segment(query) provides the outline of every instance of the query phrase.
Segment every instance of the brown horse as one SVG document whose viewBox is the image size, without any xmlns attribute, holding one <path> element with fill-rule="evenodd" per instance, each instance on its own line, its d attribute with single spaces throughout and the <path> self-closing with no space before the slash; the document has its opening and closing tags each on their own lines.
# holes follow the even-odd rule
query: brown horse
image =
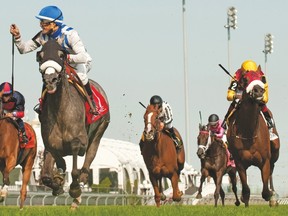
<svg viewBox="0 0 288 216">
<path fill-rule="evenodd" d="M 231 166 L 228 167 L 227 164 L 228 159 L 227 157 L 226 148 L 222 140 L 211 134 L 207 126 L 205 125 L 201 126 L 201 124 L 199 128 L 200 130 L 197 139 L 198 149 L 197 154 L 201 161 L 201 177 L 200 184 L 196 198 L 198 199 L 202 198 L 202 189 L 203 183 L 208 176 L 212 177 L 216 186 L 214 194 L 215 206 L 216 208 L 219 197 L 219 192 L 222 202 L 222 206 L 224 206 L 225 193 L 224 192 L 221 185 L 222 183 L 222 178 L 225 173 L 228 173 L 231 181 L 233 191 L 235 195 L 236 200 L 235 205 L 237 206 L 241 205 L 237 195 L 237 187 L 236 168 Z"/>
<path fill-rule="evenodd" d="M 22 168 L 22 184 L 20 192 L 20 209 L 22 209 L 26 198 L 27 192 L 27 187 L 31 174 L 32 168 L 37 151 L 37 141 L 35 132 L 29 123 L 25 123 L 25 127 L 27 135 L 29 142 L 27 143 L 25 148 L 20 149 L 20 145 L 18 133 L 17 123 L 13 121 L 10 117 L 5 117 L 2 108 L 2 101 L 0 98 L 0 170 L 3 176 L 3 185 L 0 189 L 1 196 L 0 201 L 3 202 L 7 195 L 8 191 L 8 187 L 10 184 L 9 176 L 10 172 L 14 169 L 16 165 L 20 164 Z"/>
<path fill-rule="evenodd" d="M 264 92 L 264 84 L 261 80 L 259 73 L 251 71 L 246 73 L 240 84 L 244 87 L 244 89 L 241 102 L 237 109 L 229 119 L 229 126 L 227 134 L 227 138 L 229 145 L 229 149 L 235 160 L 236 165 L 242 184 L 242 195 L 241 199 L 247 208 L 249 205 L 250 193 L 250 189 L 247 183 L 247 175 L 246 170 L 252 165 L 260 168 L 263 185 L 262 196 L 265 201 L 270 201 L 275 192 L 274 191 L 272 176 L 275 162 L 276 162 L 279 156 L 279 151 L 280 145 L 279 138 L 270 142 L 270 138 L 268 128 L 264 119 L 260 111 L 261 109 L 261 102 Z M 274 132 L 278 135 L 275 127 Z M 270 191 L 268 186 L 270 180 Z"/>
<path fill-rule="evenodd" d="M 168 133 L 164 130 L 161 122 L 158 118 L 159 110 L 152 105 L 149 105 L 146 110 L 144 117 L 145 126 L 142 138 L 143 144 L 142 153 L 144 160 L 149 173 L 149 177 L 154 189 L 155 197 L 155 201 L 158 208 L 160 205 L 160 200 L 165 200 L 166 198 L 163 193 L 163 189 L 161 183 L 163 177 L 169 178 L 172 184 L 173 191 L 173 195 L 172 197 L 173 201 L 180 201 L 183 193 L 179 190 L 178 184 L 179 178 L 180 173 L 184 166 L 185 158 L 184 146 L 178 149 L 177 150 L 173 141 L 170 137 Z M 175 132 L 177 133 L 178 137 L 182 139 L 178 131 L 174 128 Z"/>
<path fill-rule="evenodd" d="M 108 100 L 104 91 L 100 85 L 90 79 L 91 89 L 95 88 L 99 94 L 97 100 L 101 101 L 100 106 L 98 102 L 99 115 L 92 117 L 99 120 L 93 121 L 87 125 L 87 116 L 85 113 L 85 99 L 82 95 L 81 91 L 68 81 L 66 70 L 72 70 L 65 62 L 65 52 L 56 40 L 50 40 L 43 45 L 41 50 L 37 54 L 37 59 L 39 63 L 39 68 L 42 74 L 43 84 L 47 91 L 43 102 L 42 111 L 40 116 L 41 124 L 41 131 L 43 142 L 45 147 L 44 162 L 43 168 L 41 172 L 41 176 L 42 182 L 53 190 L 52 194 L 56 196 L 64 192 L 63 187 L 65 181 L 66 164 L 63 157 L 69 155 L 73 156 L 72 177 L 72 182 L 70 185 L 69 194 L 74 199 L 71 208 L 77 208 L 80 202 L 82 193 L 80 183 L 86 184 L 88 181 L 88 176 L 91 164 L 95 157 L 102 137 L 110 122 L 110 114 Z M 77 161 L 78 156 L 84 156 L 85 160 L 79 172 Z M 55 162 L 58 170 L 54 171 Z M 70 73 L 69 76 L 71 79 L 74 75 Z M 80 83 L 76 74 L 77 82 Z"/>
</svg>

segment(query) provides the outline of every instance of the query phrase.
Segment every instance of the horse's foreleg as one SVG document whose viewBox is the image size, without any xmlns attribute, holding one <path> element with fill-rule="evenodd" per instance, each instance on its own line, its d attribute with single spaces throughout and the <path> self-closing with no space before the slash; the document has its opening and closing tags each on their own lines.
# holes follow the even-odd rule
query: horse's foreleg
<svg viewBox="0 0 288 216">
<path fill-rule="evenodd" d="M 163 192 L 162 179 L 163 178 L 158 179 L 159 191 L 159 193 L 161 194 L 161 198 L 160 196 L 161 201 L 162 201 L 166 200 L 166 196 Z"/>
<path fill-rule="evenodd" d="M 225 205 L 225 201 L 224 203 L 225 199 L 225 193 L 221 185 L 220 188 L 220 194 L 222 205 L 223 206 Z"/>
<path fill-rule="evenodd" d="M 51 153 L 45 150 L 44 159 L 44 163 L 41 172 L 41 179 L 44 185 L 52 189 L 52 195 L 57 196 L 63 193 L 64 193 L 63 187 L 64 183 L 65 175 L 65 170 L 64 170 L 61 168 L 60 168 L 56 171 L 58 172 L 54 174 L 54 170 L 55 160 Z M 61 162 L 58 162 L 58 164 L 62 163 L 61 164 L 65 163 L 64 159 L 62 158 L 58 158 L 59 161 L 62 160 Z"/>
<path fill-rule="evenodd" d="M 77 168 L 77 154 L 73 154 L 73 165 L 71 174 L 72 178 L 72 183 L 70 185 L 69 194 L 72 198 L 76 198 L 80 197 L 81 193 L 81 190 L 80 185 L 78 181 L 79 176 L 79 172 Z"/>
<path fill-rule="evenodd" d="M 44 159 L 43 166 L 41 170 L 41 179 L 44 185 L 48 187 L 53 189 L 52 186 L 53 178 L 52 180 L 53 174 L 53 170 L 55 162 L 54 158 L 52 157 L 51 153 L 46 150 L 44 152 Z"/>
<path fill-rule="evenodd" d="M 206 176 L 202 173 L 200 180 L 200 185 L 198 189 L 198 194 L 196 195 L 196 199 L 201 199 L 202 197 L 202 190 L 203 184 L 206 178 Z"/>
<path fill-rule="evenodd" d="M 22 180 L 22 184 L 20 192 L 20 209 L 22 209 L 24 205 L 24 201 L 26 200 L 27 192 L 27 186 L 29 182 L 31 175 L 32 169 L 34 162 L 34 161 L 36 154 L 36 150 L 33 152 L 32 148 L 31 150 L 27 156 L 26 161 L 25 160 L 24 164 L 21 164 L 22 168 L 22 173 L 23 175 Z"/>
<path fill-rule="evenodd" d="M 238 164 L 236 164 L 241 182 L 242 186 L 242 193 L 241 200 L 245 205 L 245 207 L 248 207 L 249 205 L 250 193 L 250 189 L 247 183 L 247 176 L 246 169 L 245 169 Z"/>
<path fill-rule="evenodd" d="M 236 170 L 237 169 L 233 168 L 228 172 L 228 176 L 229 175 L 232 186 L 232 190 L 235 196 L 236 200 L 235 205 L 238 206 L 240 205 L 240 202 L 238 198 L 237 191 L 237 181 L 236 174 Z"/>
<path fill-rule="evenodd" d="M 6 160 L 6 166 L 2 172 L 3 178 L 3 186 L 1 190 L 1 195 L 0 202 L 4 201 L 8 194 L 8 186 L 10 185 L 10 181 L 9 176 L 10 172 L 15 168 L 16 164 L 17 157 L 14 157 L 14 155 L 10 155 Z"/>
<path fill-rule="evenodd" d="M 98 136 L 98 133 L 92 142 L 88 147 L 86 153 L 84 162 L 82 167 L 80 171 L 79 183 L 80 182 L 82 182 L 84 185 L 88 183 L 88 180 L 89 170 L 92 162 L 96 156 L 96 152 L 97 153 L 101 138 L 104 132 Z"/>
<path fill-rule="evenodd" d="M 214 202 L 215 200 L 214 206 L 217 207 L 218 200 L 219 198 L 219 193 L 221 196 L 222 204 L 224 207 L 224 202 L 225 194 L 221 186 L 222 182 L 223 173 L 221 171 L 214 174 L 216 175 L 214 176 L 213 177 L 215 183 L 216 189 L 215 187 L 214 198 Z"/>
<path fill-rule="evenodd" d="M 173 198 L 172 196 L 173 201 L 177 201 L 177 202 L 181 201 L 181 197 L 183 193 L 181 192 L 180 191 L 178 186 L 179 176 L 177 172 L 174 172 L 171 178 L 171 180 L 173 191 Z"/>
<path fill-rule="evenodd" d="M 161 195 L 159 188 L 158 182 L 156 178 L 152 176 L 154 175 L 151 173 L 149 173 L 150 180 L 154 190 L 154 195 L 155 193 L 154 197 L 155 201 L 157 207 L 160 207 L 160 203 Z"/>
<path fill-rule="evenodd" d="M 262 197 L 265 201 L 269 201 L 272 195 L 272 191 L 269 190 L 268 183 L 270 176 L 270 161 L 268 160 L 266 160 L 263 167 L 262 166 L 261 172 L 262 180 L 263 184 Z"/>
<path fill-rule="evenodd" d="M 93 132 L 93 135 L 94 137 L 91 143 L 88 143 L 88 147 L 87 148 L 84 162 L 80 172 L 80 176 L 79 178 L 80 182 L 83 182 L 83 184 L 87 184 L 88 180 L 88 176 L 90 167 L 92 162 L 96 156 L 99 146 L 101 139 L 109 124 L 109 121 L 105 120 L 103 120 L 101 124 L 97 127 L 97 132 Z M 88 134 L 89 137 L 87 138 L 89 139 L 92 137 L 90 136 L 92 135 Z"/>
<path fill-rule="evenodd" d="M 273 177 L 274 165 L 278 159 L 279 157 L 280 142 L 279 139 L 275 139 L 277 140 L 270 141 L 271 151 L 270 168 L 270 188 L 272 191 L 276 191 L 274 189 L 273 181 Z"/>
</svg>

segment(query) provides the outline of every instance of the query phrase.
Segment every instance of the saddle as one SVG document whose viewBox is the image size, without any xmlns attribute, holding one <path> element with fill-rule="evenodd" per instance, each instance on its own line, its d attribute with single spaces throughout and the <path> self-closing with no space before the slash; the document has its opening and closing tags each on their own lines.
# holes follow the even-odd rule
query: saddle
<svg viewBox="0 0 288 216">
<path fill-rule="evenodd" d="M 86 123 L 87 125 L 91 124 L 95 122 L 105 114 L 109 111 L 109 109 L 108 105 L 105 100 L 105 99 L 101 94 L 95 87 L 95 86 L 91 85 L 91 88 L 93 95 L 94 100 L 97 106 L 99 115 L 94 115 L 90 112 L 90 108 L 92 105 L 91 100 L 84 87 L 76 72 L 73 67 L 72 67 L 67 63 L 65 61 L 65 70 L 68 77 L 68 82 L 70 82 L 84 99 L 85 101 L 85 105 Z M 44 100 L 45 100 L 45 96 L 47 92 L 46 88 L 45 90 L 42 91 L 41 97 L 39 100 L 40 103 L 39 108 L 35 106 L 34 109 L 37 112 L 35 109 L 42 109 L 42 105 Z"/>
<path fill-rule="evenodd" d="M 165 130 L 162 131 L 167 134 L 173 141 L 176 148 L 176 150 L 180 150 L 183 146 L 183 142 L 182 141 L 177 135 L 178 134 L 174 134 L 177 136 L 174 137 L 170 131 L 165 129 Z"/>
</svg>

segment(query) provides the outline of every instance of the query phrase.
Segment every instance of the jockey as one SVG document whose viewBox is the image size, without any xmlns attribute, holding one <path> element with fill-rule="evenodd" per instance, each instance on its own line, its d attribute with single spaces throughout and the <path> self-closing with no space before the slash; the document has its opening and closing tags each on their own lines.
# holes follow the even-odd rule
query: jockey
<svg viewBox="0 0 288 216">
<path fill-rule="evenodd" d="M 63 22 L 63 13 L 58 7 L 54 6 L 45 6 L 39 13 L 36 18 L 40 20 L 40 26 L 42 30 L 36 34 L 33 38 L 25 42 L 22 40 L 19 28 L 13 23 L 10 27 L 10 32 L 14 37 L 14 42 L 20 54 L 24 54 L 35 50 L 46 42 L 50 39 L 56 39 L 61 46 L 67 51 L 67 60 L 70 65 L 75 69 L 85 88 L 89 96 L 92 103 L 91 112 L 96 115 L 98 114 L 97 109 L 89 82 L 87 74 L 91 70 L 92 59 L 86 50 L 82 41 L 79 36 L 77 31 L 71 27 L 66 26 Z M 41 110 L 35 110 L 36 112 Z"/>
<path fill-rule="evenodd" d="M 258 67 L 256 63 L 251 60 L 247 60 L 242 63 L 241 68 L 236 71 L 228 89 L 227 94 L 227 100 L 232 102 L 225 117 L 223 122 L 222 127 L 226 129 L 226 121 L 233 109 L 237 108 L 237 106 L 239 102 L 242 98 L 242 93 L 244 89 L 239 85 L 239 82 L 241 82 L 242 76 L 248 71 L 257 71 Z M 268 111 L 266 104 L 268 101 L 268 84 L 265 76 L 264 74 L 261 70 L 259 73 L 261 74 L 261 79 L 264 84 L 264 88 L 265 90 L 263 98 L 260 104 L 261 108 L 261 110 L 267 122 L 268 128 L 270 129 L 274 127 L 274 122 Z"/>
<path fill-rule="evenodd" d="M 26 144 L 28 143 L 28 139 L 26 133 L 24 123 L 22 119 L 24 117 L 25 105 L 25 99 L 23 95 L 19 92 L 17 91 L 13 91 L 12 85 L 7 82 L 5 82 L 0 85 L 0 92 L 1 98 L 3 102 L 3 108 L 5 115 L 6 116 L 11 118 L 16 121 L 19 127 L 19 130 L 22 134 L 22 142 Z"/>
<path fill-rule="evenodd" d="M 227 166 L 235 166 L 235 163 L 233 159 L 232 155 L 229 151 L 227 147 L 227 143 L 228 144 L 225 132 L 225 129 L 221 126 L 223 122 L 224 121 L 220 120 L 218 115 L 216 114 L 211 114 L 208 119 L 208 128 L 210 132 L 218 138 L 222 140 L 224 143 L 226 147 L 227 156 L 228 160 L 227 164 L 229 165 Z"/>
<path fill-rule="evenodd" d="M 150 101 L 150 105 L 158 106 L 158 107 L 160 110 L 159 118 L 162 122 L 164 125 L 164 129 L 167 129 L 169 132 L 173 140 L 177 147 L 179 147 L 182 145 L 181 141 L 176 135 L 174 129 L 172 125 L 173 117 L 172 109 L 170 105 L 167 102 L 163 101 L 161 97 L 157 95 L 155 95 L 151 97 Z"/>
</svg>

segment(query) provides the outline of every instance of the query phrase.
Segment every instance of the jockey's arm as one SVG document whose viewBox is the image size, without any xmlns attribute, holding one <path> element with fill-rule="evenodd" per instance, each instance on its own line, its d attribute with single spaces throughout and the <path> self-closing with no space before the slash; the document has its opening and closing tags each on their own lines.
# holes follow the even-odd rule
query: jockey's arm
<svg viewBox="0 0 288 216">
<path fill-rule="evenodd" d="M 231 80 L 231 82 L 227 92 L 227 100 L 229 101 L 233 101 L 235 99 L 236 91 L 238 86 L 238 82 L 234 80 Z"/>
<path fill-rule="evenodd" d="M 27 41 L 26 42 L 21 39 L 21 37 L 17 38 L 18 39 L 14 38 L 14 42 L 20 54 L 23 54 L 31 52 L 37 49 L 40 45 L 39 33 L 37 33 L 33 38 Z"/>
<path fill-rule="evenodd" d="M 262 101 L 266 104 L 268 101 L 268 83 L 266 82 L 264 86 L 264 90 L 265 90 Z"/>
<path fill-rule="evenodd" d="M 171 123 L 173 120 L 172 108 L 171 107 L 167 102 L 163 102 L 162 105 L 162 111 L 164 118 L 164 123 L 167 124 Z"/>
<path fill-rule="evenodd" d="M 91 64 L 92 59 L 90 55 L 87 52 L 84 45 L 77 32 L 74 30 L 75 31 L 71 31 L 71 33 L 67 35 L 68 41 L 73 51 L 73 53 L 68 54 L 67 60 L 68 58 L 69 63 L 82 64 L 80 63 L 88 64 L 86 63 Z"/>
</svg>

